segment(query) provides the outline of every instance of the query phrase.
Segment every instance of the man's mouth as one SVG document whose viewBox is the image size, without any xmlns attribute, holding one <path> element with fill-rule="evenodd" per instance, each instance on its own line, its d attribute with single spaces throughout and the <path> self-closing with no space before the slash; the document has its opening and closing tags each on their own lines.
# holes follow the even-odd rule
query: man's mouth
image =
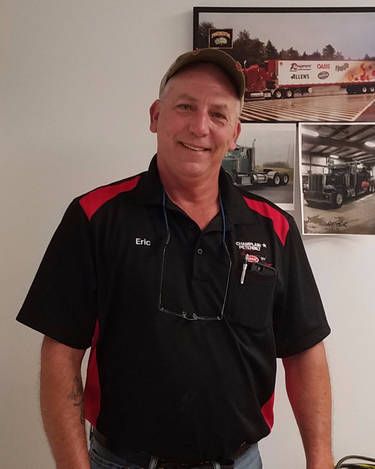
<svg viewBox="0 0 375 469">
<path fill-rule="evenodd" d="M 193 151 L 208 151 L 209 149 L 209 148 L 198 146 L 193 145 L 185 143 L 186 142 L 180 142 L 182 146 L 189 149 Z"/>
</svg>

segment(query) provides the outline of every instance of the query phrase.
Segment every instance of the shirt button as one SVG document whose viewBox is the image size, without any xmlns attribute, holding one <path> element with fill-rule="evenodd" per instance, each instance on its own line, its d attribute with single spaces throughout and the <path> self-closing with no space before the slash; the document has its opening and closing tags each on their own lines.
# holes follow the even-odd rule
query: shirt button
<svg viewBox="0 0 375 469">
<path fill-rule="evenodd" d="M 199 248 L 198 248 L 196 252 L 197 252 L 198 255 L 202 255 L 203 253 L 203 249 Z"/>
</svg>

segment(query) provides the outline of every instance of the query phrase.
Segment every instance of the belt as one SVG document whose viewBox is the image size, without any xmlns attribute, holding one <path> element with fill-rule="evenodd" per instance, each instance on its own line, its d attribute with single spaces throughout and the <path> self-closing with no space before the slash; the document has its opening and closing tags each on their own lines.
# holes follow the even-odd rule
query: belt
<svg viewBox="0 0 375 469">
<path fill-rule="evenodd" d="M 123 448 L 119 449 L 112 446 L 109 442 L 107 437 L 102 434 L 97 430 L 93 427 L 92 432 L 94 437 L 100 445 L 109 451 L 113 453 L 118 457 L 126 460 L 130 463 L 138 465 L 138 466 L 148 468 L 152 457 L 149 453 L 145 452 L 137 452 L 129 449 Z"/>
<path fill-rule="evenodd" d="M 108 450 L 112 452 L 118 457 L 125 459 L 131 464 L 135 464 L 141 467 L 148 468 L 153 457 L 153 456 L 146 452 L 141 451 L 137 452 L 129 449 L 114 450 L 112 446 L 110 445 L 107 437 L 106 437 L 93 427 L 92 431 L 93 435 L 99 444 Z M 162 457 L 157 459 L 157 463 L 156 467 L 160 469 L 192 469 L 196 468 L 203 469 L 211 469 L 218 466 L 212 461 L 199 461 L 193 460 L 184 462 L 167 459 Z M 236 459 L 245 453 L 248 448 L 253 445 L 249 444 L 251 443 L 243 442 L 233 458 Z M 220 463 L 220 469 L 233 469 L 234 465 L 234 460 L 227 460 Z"/>
<path fill-rule="evenodd" d="M 185 469 L 183 468 L 190 469 L 212 469 L 218 467 L 221 469 L 234 469 L 234 463 L 228 464 L 216 464 L 212 462 L 200 462 L 196 464 L 192 465 L 180 463 L 165 462 L 162 460 L 158 460 L 156 468 L 161 469 Z"/>
</svg>

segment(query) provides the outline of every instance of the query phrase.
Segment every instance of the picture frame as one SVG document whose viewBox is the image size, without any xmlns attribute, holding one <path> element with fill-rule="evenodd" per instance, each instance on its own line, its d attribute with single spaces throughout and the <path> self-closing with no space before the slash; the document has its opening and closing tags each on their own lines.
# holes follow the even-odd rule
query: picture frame
<svg viewBox="0 0 375 469">
<path fill-rule="evenodd" d="M 295 210 L 295 181 L 296 135 L 295 124 L 271 124 L 265 125 L 257 123 L 248 123 L 243 125 L 237 143 L 236 149 L 230 152 L 224 157 L 222 165 L 225 171 L 232 177 L 234 184 L 249 192 L 254 193 L 271 201 L 284 210 Z M 271 132 L 274 138 L 268 138 Z"/>
<path fill-rule="evenodd" d="M 375 44 L 373 40 L 375 28 L 375 7 L 254 8 L 250 7 L 195 7 L 193 12 L 194 48 L 212 47 L 219 48 L 232 55 L 242 66 L 246 77 L 247 87 L 241 122 L 283 122 L 287 123 L 310 122 L 375 122 Z"/>
<path fill-rule="evenodd" d="M 303 225 L 303 235 L 353 234 L 368 235 L 375 234 L 375 123 L 361 122 L 354 123 L 299 123 L 300 175 L 301 201 Z"/>
</svg>

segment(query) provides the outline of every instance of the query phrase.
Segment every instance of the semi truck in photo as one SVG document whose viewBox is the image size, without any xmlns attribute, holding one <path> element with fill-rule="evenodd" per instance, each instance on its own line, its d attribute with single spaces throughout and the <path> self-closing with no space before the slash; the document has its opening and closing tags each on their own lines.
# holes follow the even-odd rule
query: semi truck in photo
<svg viewBox="0 0 375 469">
<path fill-rule="evenodd" d="M 330 166 L 324 168 L 324 174 L 308 174 L 303 176 L 303 192 L 306 203 L 311 206 L 325 205 L 331 208 L 340 208 L 345 200 L 352 199 L 363 194 L 375 192 L 375 184 L 372 169 L 368 169 L 362 165 L 355 163 L 343 163 Z"/>
<path fill-rule="evenodd" d="M 375 93 L 375 61 L 341 60 L 326 61 L 322 60 L 291 60 L 271 59 L 261 65 L 255 64 L 243 69 L 246 80 L 246 92 L 245 99 L 260 97 L 267 98 L 292 98 L 295 94 L 306 95 L 312 93 L 312 88 L 318 86 L 328 86 L 337 85 L 345 89 L 349 94 L 362 93 Z"/>
<path fill-rule="evenodd" d="M 286 185 L 289 181 L 289 175 L 287 171 L 279 171 L 269 168 L 265 168 L 261 171 L 256 169 L 255 164 L 255 139 L 251 147 L 237 145 L 236 149 L 227 153 L 223 160 L 222 165 L 225 171 L 230 174 L 235 184 L 246 186 L 254 186 L 258 184 L 266 184 L 275 186 Z"/>
</svg>

